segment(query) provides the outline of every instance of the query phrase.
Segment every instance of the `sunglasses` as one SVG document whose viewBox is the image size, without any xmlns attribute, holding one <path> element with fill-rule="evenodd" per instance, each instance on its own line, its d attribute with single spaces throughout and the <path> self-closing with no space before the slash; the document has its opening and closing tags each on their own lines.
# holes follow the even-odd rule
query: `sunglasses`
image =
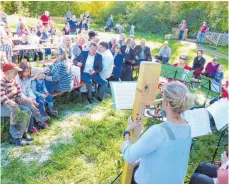
<svg viewBox="0 0 229 184">
<path fill-rule="evenodd" d="M 186 58 L 180 58 L 181 60 L 185 60 L 186 62 Z"/>
</svg>

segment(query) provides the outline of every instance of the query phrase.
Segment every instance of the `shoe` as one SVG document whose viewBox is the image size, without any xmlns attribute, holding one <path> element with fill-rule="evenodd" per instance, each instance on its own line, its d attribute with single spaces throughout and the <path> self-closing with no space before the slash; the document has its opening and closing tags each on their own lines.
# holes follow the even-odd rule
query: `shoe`
<svg viewBox="0 0 229 184">
<path fill-rule="evenodd" d="M 42 123 L 40 122 L 39 121 L 38 126 L 39 128 L 44 129 L 48 129 L 49 128 L 47 122 Z"/>
<path fill-rule="evenodd" d="M 88 101 L 91 105 L 93 103 L 93 99 L 91 98 L 87 98 Z"/>
<path fill-rule="evenodd" d="M 26 139 L 25 140 L 30 142 L 34 140 L 31 138 L 31 137 L 28 133 L 24 133 L 22 138 Z"/>
<path fill-rule="evenodd" d="M 48 107 L 48 113 L 53 116 L 57 117 L 58 116 L 58 112 L 52 107 Z"/>
<path fill-rule="evenodd" d="M 41 122 L 45 122 L 49 119 L 45 116 L 41 116 L 40 121 Z"/>
<path fill-rule="evenodd" d="M 104 100 L 99 97 L 95 98 L 100 102 L 101 102 L 103 101 Z"/>
<path fill-rule="evenodd" d="M 36 127 L 33 127 L 31 131 L 31 132 L 37 136 L 39 135 L 39 133 Z"/>
<path fill-rule="evenodd" d="M 26 141 L 23 140 L 19 138 L 16 138 L 10 137 L 9 142 L 11 144 L 16 144 L 16 145 L 21 147 L 26 145 L 27 144 Z"/>
</svg>

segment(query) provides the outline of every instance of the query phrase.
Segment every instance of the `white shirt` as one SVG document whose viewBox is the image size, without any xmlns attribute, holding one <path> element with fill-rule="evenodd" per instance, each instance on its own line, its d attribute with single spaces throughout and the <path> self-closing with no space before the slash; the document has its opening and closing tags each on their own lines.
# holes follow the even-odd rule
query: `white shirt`
<svg viewBox="0 0 229 184">
<path fill-rule="evenodd" d="M 91 56 L 89 53 L 85 64 L 84 72 L 87 73 L 89 73 L 90 70 L 93 70 L 93 68 L 95 56 Z"/>
<path fill-rule="evenodd" d="M 110 50 L 108 49 L 103 53 L 102 54 L 102 59 L 103 69 L 101 73 L 100 72 L 100 76 L 104 78 L 105 79 L 109 78 L 111 75 L 113 70 L 114 62 L 114 58 Z"/>
<path fill-rule="evenodd" d="M 39 37 L 35 34 L 31 34 L 29 35 L 28 36 L 28 43 L 32 45 L 35 44 L 33 45 L 39 44 Z"/>
</svg>

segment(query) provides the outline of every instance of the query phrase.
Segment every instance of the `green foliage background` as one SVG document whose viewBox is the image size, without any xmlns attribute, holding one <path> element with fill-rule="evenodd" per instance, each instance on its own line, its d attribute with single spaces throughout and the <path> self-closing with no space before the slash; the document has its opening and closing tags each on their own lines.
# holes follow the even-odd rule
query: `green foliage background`
<svg viewBox="0 0 229 184">
<path fill-rule="evenodd" d="M 55 16 L 60 17 L 64 16 L 68 9 L 78 17 L 86 11 L 90 12 L 91 16 L 97 24 L 105 24 L 106 21 L 111 14 L 114 16 L 114 21 L 117 22 L 124 23 L 128 26 L 132 24 L 135 25 L 137 31 L 150 32 L 158 34 L 163 33 L 170 33 L 172 28 L 178 26 L 182 19 L 187 20 L 190 35 L 196 32 L 200 27 L 203 21 L 205 21 L 209 24 L 211 31 L 228 32 L 228 2 L 189 2 L 181 2 L 177 1 L 171 2 L 99 2 L 68 2 L 38 1 L 34 2 L 28 1 L 21 2 L 10 1 L 8 2 L 1 2 L 1 6 L 4 11 L 9 14 L 12 14 L 16 12 L 35 17 L 41 15 L 46 10 L 50 11 L 51 16 Z"/>
</svg>

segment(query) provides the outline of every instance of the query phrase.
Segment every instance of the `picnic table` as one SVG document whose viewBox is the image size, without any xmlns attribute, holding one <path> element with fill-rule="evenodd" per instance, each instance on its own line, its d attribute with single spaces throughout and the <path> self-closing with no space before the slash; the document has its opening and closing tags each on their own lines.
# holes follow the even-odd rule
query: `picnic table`
<svg viewBox="0 0 229 184">
<path fill-rule="evenodd" d="M 55 49 L 59 47 L 55 45 L 53 45 L 49 44 L 51 45 L 44 45 L 40 44 L 38 45 L 18 45 L 13 48 L 13 51 L 25 50 L 29 50 L 44 49 Z"/>
</svg>

